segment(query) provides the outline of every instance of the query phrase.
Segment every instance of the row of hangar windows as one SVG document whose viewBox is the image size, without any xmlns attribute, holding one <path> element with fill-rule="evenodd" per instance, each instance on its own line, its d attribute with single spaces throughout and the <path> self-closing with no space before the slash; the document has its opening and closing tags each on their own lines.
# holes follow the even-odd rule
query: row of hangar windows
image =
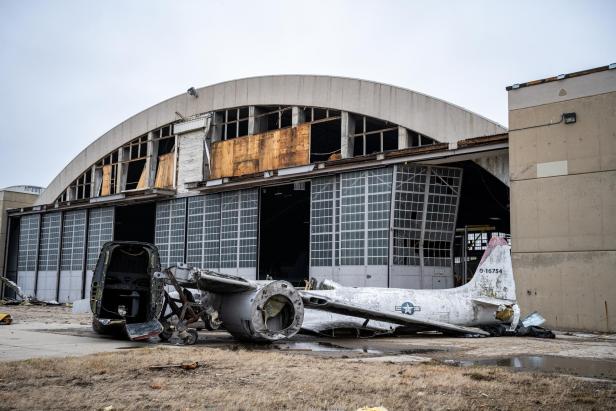
<svg viewBox="0 0 616 411">
<path fill-rule="evenodd" d="M 154 130 L 133 140 L 102 158 L 70 184 L 56 200 L 60 203 L 113 195 L 118 193 L 149 188 L 175 188 L 176 148 L 177 142 L 172 123 Z M 340 158 L 341 144 L 342 112 L 337 110 L 313 107 L 271 106 L 251 106 L 227 109 L 208 113 L 211 117 L 211 129 L 208 137 L 210 141 L 223 141 L 293 126 L 294 124 L 311 123 L 311 162 L 327 161 Z M 353 141 L 352 148 L 352 156 L 360 156 L 399 149 L 399 127 L 391 122 L 349 112 L 348 131 Z M 434 140 L 410 130 L 405 130 L 408 134 L 408 147 L 416 147 L 433 144 Z"/>
<path fill-rule="evenodd" d="M 159 249 L 162 266 L 170 266 L 181 263 L 244 276 L 263 279 L 269 276 L 299 283 L 311 276 L 325 275 L 337 279 L 360 275 L 361 267 L 375 273 L 384 272 L 384 278 L 374 278 L 374 286 L 388 286 L 387 267 L 400 267 L 402 277 L 411 272 L 420 275 L 423 269 L 452 274 L 453 246 L 462 175 L 462 168 L 420 165 L 396 165 L 385 167 L 337 174 L 294 183 L 286 187 L 270 186 L 173 199 L 151 203 L 153 240 Z M 120 222 L 120 209 L 134 207 L 129 205 L 118 208 L 111 207 L 52 212 L 22 216 L 19 221 L 17 272 L 18 283 L 26 293 L 36 292 L 38 298 L 68 300 L 81 298 L 96 263 L 100 247 L 109 240 L 144 240 L 118 235 L 118 225 L 131 224 L 130 218 Z M 146 226 L 148 221 L 134 221 L 136 225 Z M 286 244 L 298 241 L 297 247 Z"/>
</svg>

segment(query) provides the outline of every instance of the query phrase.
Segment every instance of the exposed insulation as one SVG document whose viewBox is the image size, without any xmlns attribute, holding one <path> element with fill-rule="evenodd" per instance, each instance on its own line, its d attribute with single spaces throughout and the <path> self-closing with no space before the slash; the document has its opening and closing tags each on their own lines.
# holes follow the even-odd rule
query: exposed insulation
<svg viewBox="0 0 616 411">
<path fill-rule="evenodd" d="M 310 158 L 310 124 L 302 124 L 297 127 L 270 131 L 264 133 L 217 142 L 212 144 L 212 172 L 210 177 L 212 179 L 245 175 L 264 171 L 309 164 Z"/>
<path fill-rule="evenodd" d="M 106 196 L 111 194 L 111 179 L 112 165 L 106 165 L 101 169 L 103 170 L 102 177 L 102 181 L 101 196 Z"/>
<path fill-rule="evenodd" d="M 173 187 L 174 167 L 174 152 L 160 155 L 158 159 L 158 165 L 156 175 L 155 184 L 154 184 L 156 188 L 164 188 Z"/>
</svg>

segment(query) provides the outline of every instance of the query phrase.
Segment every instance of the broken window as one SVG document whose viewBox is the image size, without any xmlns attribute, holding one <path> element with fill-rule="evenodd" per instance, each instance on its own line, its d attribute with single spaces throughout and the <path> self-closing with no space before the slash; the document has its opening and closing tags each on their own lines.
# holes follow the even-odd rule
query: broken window
<svg viewBox="0 0 616 411">
<path fill-rule="evenodd" d="M 423 250 L 423 266 L 451 267 L 452 262 L 452 254 L 453 240 L 461 182 L 462 170 L 458 168 L 408 165 L 397 166 L 394 214 L 393 247 L 393 264 L 398 265 L 420 265 L 421 254 Z"/>
<path fill-rule="evenodd" d="M 215 112 L 213 118 L 213 124 L 218 132 L 217 140 L 227 140 L 243 136 L 248 135 L 249 107 L 239 107 Z"/>
<path fill-rule="evenodd" d="M 335 119 L 326 121 L 320 121 L 310 125 L 311 130 L 310 133 L 310 163 L 321 161 L 340 159 L 341 141 L 341 121 L 340 117 Z"/>
<path fill-rule="evenodd" d="M 353 118 L 355 126 L 353 152 L 353 156 L 366 155 L 390 150 L 394 150 L 398 149 L 398 126 L 388 122 L 370 117 L 354 114 L 350 114 Z"/>
<path fill-rule="evenodd" d="M 122 147 L 123 170 L 123 190 L 131 190 L 145 188 L 147 187 L 147 171 L 145 167 L 148 152 L 147 147 L 147 135 L 143 135 Z"/>
<path fill-rule="evenodd" d="M 304 107 L 303 110 L 304 118 L 304 122 L 309 122 L 307 123 L 313 122 L 330 119 L 339 118 L 341 114 L 340 110 L 336 110 L 323 108 L 313 107 Z"/>
<path fill-rule="evenodd" d="M 433 139 L 424 135 L 418 133 L 412 130 L 408 129 L 407 128 L 407 132 L 409 137 L 409 146 L 412 147 L 418 147 L 428 145 L 436 144 L 436 141 Z"/>
<path fill-rule="evenodd" d="M 255 106 L 255 133 L 259 133 L 289 127 L 292 125 L 292 107 L 288 106 Z"/>
<path fill-rule="evenodd" d="M 175 148 L 176 140 L 175 135 L 171 135 L 171 124 L 155 131 L 153 137 L 154 145 L 156 148 L 155 152 L 157 153 L 156 164 L 156 172 L 155 176 L 154 187 L 159 188 L 173 188 L 175 181 Z"/>
</svg>

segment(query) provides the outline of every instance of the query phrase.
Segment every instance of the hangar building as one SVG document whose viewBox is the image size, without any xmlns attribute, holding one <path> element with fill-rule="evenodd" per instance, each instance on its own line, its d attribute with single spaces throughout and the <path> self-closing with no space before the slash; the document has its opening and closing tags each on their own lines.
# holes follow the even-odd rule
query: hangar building
<svg viewBox="0 0 616 411">
<path fill-rule="evenodd" d="M 514 261 L 527 268 L 533 244 L 523 238 L 517 246 L 515 232 L 524 233 L 524 185 L 543 175 L 526 176 L 531 159 L 509 152 L 513 136 L 518 147 L 528 124 L 535 124 L 535 100 L 527 94 L 544 86 L 519 85 L 509 93 L 513 133 L 499 124 L 447 102 L 410 90 L 364 80 L 323 76 L 282 75 L 240 79 L 188 91 L 134 115 L 91 143 L 55 177 L 33 205 L 9 212 L 6 276 L 18 282 L 23 291 L 40 299 L 66 302 L 87 297 L 100 246 L 111 239 L 153 242 L 159 247 L 163 266 L 185 263 L 252 279 L 284 279 L 301 286 L 307 278 L 329 278 L 346 285 L 415 288 L 447 288 L 469 280 L 491 235 L 513 235 Z M 535 285 L 536 274 L 523 267 L 520 279 L 524 290 Z M 578 124 L 558 123 L 554 127 L 581 127 L 583 118 L 579 111 Z M 576 327 L 567 321 L 558 325 Z M 535 304 L 530 295 L 524 301 Z"/>
</svg>

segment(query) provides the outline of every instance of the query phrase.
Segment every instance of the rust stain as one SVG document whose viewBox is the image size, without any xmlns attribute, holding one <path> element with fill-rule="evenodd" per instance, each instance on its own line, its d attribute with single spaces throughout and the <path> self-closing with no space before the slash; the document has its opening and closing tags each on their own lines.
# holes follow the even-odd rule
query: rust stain
<svg viewBox="0 0 616 411">
<path fill-rule="evenodd" d="M 225 177 L 236 177 L 253 174 L 260 172 L 301 165 L 309 164 L 310 158 L 310 124 L 302 124 L 295 128 L 287 128 L 213 143 L 212 148 L 212 166 L 210 178 L 215 179 Z"/>
</svg>

